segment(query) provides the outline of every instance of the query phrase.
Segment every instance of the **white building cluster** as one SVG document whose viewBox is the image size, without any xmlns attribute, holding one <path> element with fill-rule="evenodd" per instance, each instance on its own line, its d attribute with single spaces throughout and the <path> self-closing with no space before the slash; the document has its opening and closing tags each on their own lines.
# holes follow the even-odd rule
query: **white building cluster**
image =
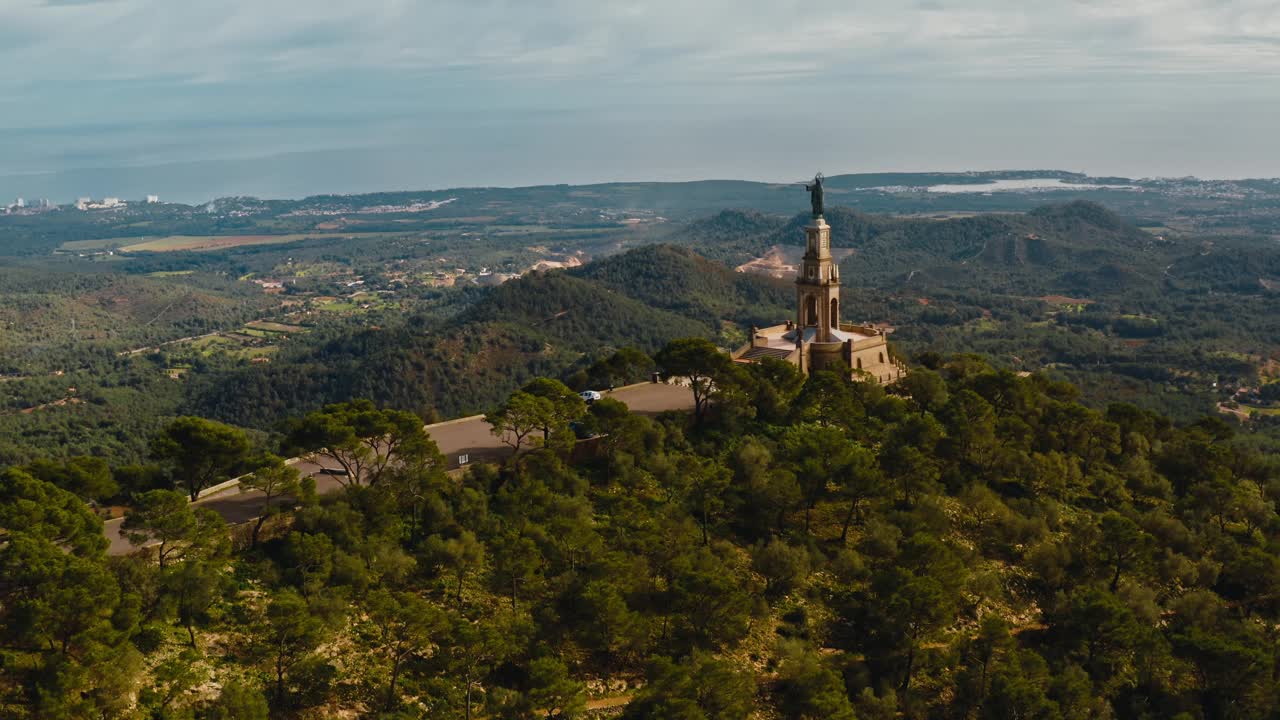
<svg viewBox="0 0 1280 720">
<path fill-rule="evenodd" d="M 110 209 L 127 206 L 127 204 L 118 198 L 112 197 L 108 197 L 104 198 L 100 201 L 96 201 L 89 197 L 83 197 L 78 199 L 75 205 L 76 209 L 84 211 L 89 210 Z"/>
<path fill-rule="evenodd" d="M 6 205 L 0 206 L 0 214 L 32 214 L 42 212 L 53 208 L 52 203 L 47 199 L 42 199 L 33 204 L 28 203 L 26 199 L 22 197 L 17 197 L 14 203 Z"/>
</svg>

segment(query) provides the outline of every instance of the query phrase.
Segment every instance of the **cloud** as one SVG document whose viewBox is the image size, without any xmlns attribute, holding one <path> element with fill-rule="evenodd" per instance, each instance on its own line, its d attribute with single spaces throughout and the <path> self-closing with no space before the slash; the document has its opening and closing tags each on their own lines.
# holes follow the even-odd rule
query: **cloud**
<svg viewBox="0 0 1280 720">
<path fill-rule="evenodd" d="M 551 0 L 535 3 L 512 0 L 415 2 L 400 0 L 324 3 L 296 0 L 230 0 L 218 3 L 175 3 L 164 0 L 44 0 L 43 6 L 59 11 L 45 16 L 20 0 L 0 0 L 0 27 L 10 24 L 38 34 L 42 41 L 25 47 L 0 49 L 0 60 L 58 72 L 72 62 L 89 63 L 104 78 L 131 79 L 163 71 L 226 81 L 350 68 L 390 71 L 427 71 L 469 66 L 521 77 L 609 76 L 642 79 L 648 73 L 716 80 L 777 75 L 769 68 L 804 65 L 816 72 L 856 64 L 886 72 L 1067 74 L 1084 68 L 1119 72 L 1276 74 L 1280 69 L 1280 4 L 1267 0 L 1065 0 L 1055 3 L 996 0 L 957 2 L 922 0 L 911 7 L 896 0 L 852 3 L 830 0 L 759 0 L 651 1 Z"/>
<path fill-rule="evenodd" d="M 318 3 L 311 0 L 226 0 L 215 3 L 177 3 L 170 0 L 0 0 L 0 66 L 20 69 L 0 76 L 0 93 L 27 109 L 13 122 L 39 124 L 48 116 L 83 121 L 98 114 L 123 121 L 130 113 L 243 115 L 347 109 L 350 101 L 372 112 L 460 106 L 558 107 L 578 103 L 695 103 L 784 96 L 798 86 L 822 87 L 853 78 L 926 86 L 953 83 L 1145 81 L 1152 78 L 1189 78 L 1188 83 L 1275 82 L 1280 71 L 1280 4 L 1272 0 L 917 0 L 912 4 L 896 0 L 574 0 L 370 0 Z"/>
</svg>

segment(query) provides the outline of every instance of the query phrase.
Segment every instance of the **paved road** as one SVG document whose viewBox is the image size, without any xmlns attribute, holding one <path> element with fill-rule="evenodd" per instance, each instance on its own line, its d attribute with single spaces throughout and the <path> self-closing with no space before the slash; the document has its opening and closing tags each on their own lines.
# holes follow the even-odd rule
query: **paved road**
<svg viewBox="0 0 1280 720">
<path fill-rule="evenodd" d="M 480 415 L 428 426 L 427 431 L 445 456 L 450 469 L 458 468 L 463 457 L 470 463 L 499 459 L 510 453 L 510 448 L 491 433 L 491 428 Z M 685 386 L 648 383 L 621 388 L 603 394 L 626 403 L 634 413 L 655 414 L 669 410 L 691 410 L 693 406 L 692 392 Z M 217 510 L 231 525 L 257 518 L 263 506 L 263 494 L 257 491 L 241 492 L 237 486 L 201 499 L 195 504 Z M 338 479 L 324 471 L 337 467 L 330 460 L 328 469 L 319 462 L 303 461 L 293 464 L 303 475 L 315 477 L 317 490 L 321 494 L 333 492 L 341 487 Z M 122 518 L 106 522 L 105 532 L 110 542 L 109 554 L 126 554 L 134 548 L 120 533 Z"/>
</svg>

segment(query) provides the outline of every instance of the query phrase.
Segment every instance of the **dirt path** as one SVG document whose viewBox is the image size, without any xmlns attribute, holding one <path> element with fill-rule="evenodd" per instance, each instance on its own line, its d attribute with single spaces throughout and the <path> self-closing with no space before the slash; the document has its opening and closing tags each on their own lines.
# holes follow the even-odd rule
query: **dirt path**
<svg viewBox="0 0 1280 720">
<path fill-rule="evenodd" d="M 618 695 L 586 701 L 586 710 L 591 711 L 623 707 L 627 705 L 634 697 L 634 695 Z"/>
<path fill-rule="evenodd" d="M 1236 416 L 1241 422 L 1248 422 L 1252 419 L 1249 413 L 1239 409 L 1229 407 L 1223 403 L 1219 403 L 1217 407 L 1218 411 L 1223 414 L 1228 414 Z"/>
<path fill-rule="evenodd" d="M 167 341 L 154 345 L 118 352 L 117 355 L 121 357 L 127 356 L 131 356 L 157 350 L 167 346 L 219 335 L 226 331 L 217 331 L 200 335 L 190 336 Z"/>
</svg>

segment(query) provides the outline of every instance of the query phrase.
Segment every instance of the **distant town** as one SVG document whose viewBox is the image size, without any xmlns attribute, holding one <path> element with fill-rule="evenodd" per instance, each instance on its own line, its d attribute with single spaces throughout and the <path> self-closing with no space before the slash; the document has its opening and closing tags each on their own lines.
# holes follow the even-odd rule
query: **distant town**
<svg viewBox="0 0 1280 720">
<path fill-rule="evenodd" d="M 46 198 L 31 202 L 22 197 L 18 197 L 13 203 L 4 207 L 4 214 L 27 215 L 32 215 L 59 209 L 59 205 Z M 79 211 L 120 209 L 128 206 L 129 202 L 116 197 L 104 197 L 98 200 L 85 196 L 77 199 L 71 207 Z M 147 195 L 141 203 L 146 204 L 156 204 L 160 203 L 159 195 Z"/>
</svg>

